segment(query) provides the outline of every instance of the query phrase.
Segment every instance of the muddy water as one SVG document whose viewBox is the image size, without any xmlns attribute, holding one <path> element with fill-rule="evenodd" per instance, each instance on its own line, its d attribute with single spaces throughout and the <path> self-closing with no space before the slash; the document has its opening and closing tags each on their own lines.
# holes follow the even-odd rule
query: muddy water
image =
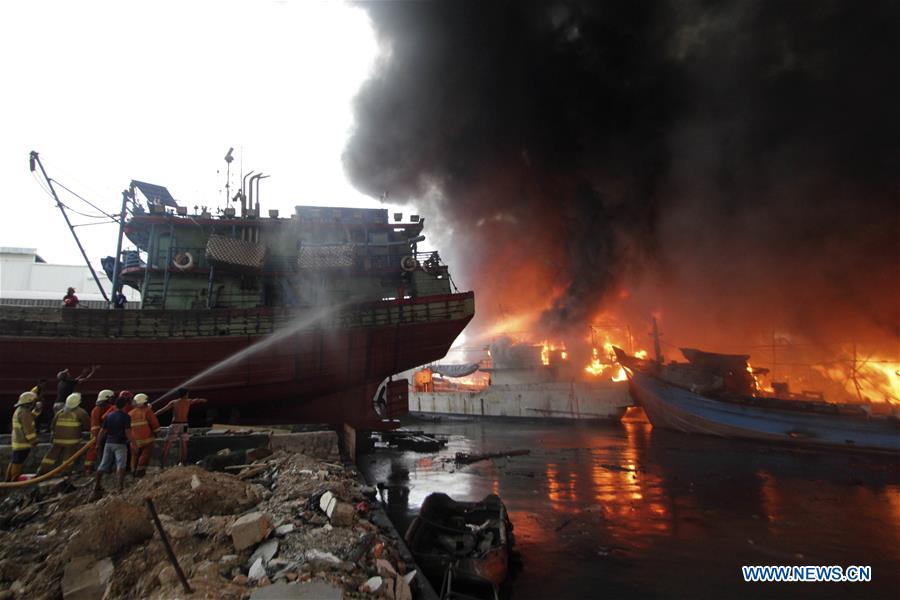
<svg viewBox="0 0 900 600">
<path fill-rule="evenodd" d="M 402 532 L 428 494 L 440 490 L 459 500 L 477 500 L 489 493 L 499 493 L 509 508 L 522 565 L 504 593 L 515 600 L 534 598 L 802 597 L 825 598 L 866 597 L 900 598 L 900 462 L 892 458 L 774 448 L 759 444 L 690 436 L 658 430 L 644 424 L 539 424 L 508 421 L 466 421 L 443 418 L 439 423 L 411 422 L 408 428 L 449 435 L 448 447 L 435 455 L 383 449 L 358 461 L 369 481 L 381 483 L 391 517 Z M 743 583 L 740 565 L 783 565 L 871 565 L 874 579 L 869 583 Z M 451 460 L 456 451 L 485 452 L 527 448 L 532 454 L 457 467 Z"/>
</svg>

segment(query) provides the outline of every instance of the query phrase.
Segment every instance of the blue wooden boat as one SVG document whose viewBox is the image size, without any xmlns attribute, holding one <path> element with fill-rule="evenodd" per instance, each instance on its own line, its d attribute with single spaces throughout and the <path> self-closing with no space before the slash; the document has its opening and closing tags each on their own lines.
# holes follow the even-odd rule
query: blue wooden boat
<svg viewBox="0 0 900 600">
<path fill-rule="evenodd" d="M 652 361 L 641 360 L 620 353 L 619 358 L 628 373 L 635 402 L 642 406 L 653 426 L 684 432 L 808 446 L 900 453 L 900 420 L 895 416 L 870 416 L 859 405 L 827 403 L 823 401 L 790 399 L 743 394 L 724 386 L 709 385 L 710 381 L 740 374 L 732 372 L 716 373 L 701 369 L 694 363 L 693 375 L 702 374 L 699 384 L 693 384 L 683 373 L 693 365 L 660 365 Z M 700 353 L 709 365 L 709 357 L 724 357 L 732 363 L 747 357 Z M 686 348 L 683 353 L 690 359 L 697 352 Z"/>
</svg>

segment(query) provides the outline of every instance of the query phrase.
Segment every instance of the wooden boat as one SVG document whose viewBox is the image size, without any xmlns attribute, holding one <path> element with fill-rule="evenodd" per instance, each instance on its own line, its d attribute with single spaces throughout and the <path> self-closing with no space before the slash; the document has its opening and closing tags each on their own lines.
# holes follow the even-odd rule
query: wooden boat
<svg viewBox="0 0 900 600">
<path fill-rule="evenodd" d="M 443 582 L 443 597 L 451 596 L 450 581 L 459 588 L 467 583 L 474 586 L 489 584 L 494 591 L 507 577 L 510 549 L 513 544 L 512 527 L 505 506 L 499 497 L 492 494 L 477 502 L 459 502 L 442 493 L 433 493 L 425 499 L 418 515 L 408 528 L 405 539 L 418 564 L 429 579 Z"/>
<path fill-rule="evenodd" d="M 813 447 L 853 449 L 900 453 L 900 420 L 893 416 L 871 416 L 859 405 L 750 394 L 744 385 L 744 374 L 750 374 L 746 362 L 749 357 L 738 355 L 720 355 L 688 349 L 681 349 L 690 362 L 665 365 L 628 356 L 617 349 L 617 355 L 628 373 L 635 401 L 643 408 L 653 426 L 689 433 L 696 433 L 732 438 L 743 438 Z"/>
</svg>

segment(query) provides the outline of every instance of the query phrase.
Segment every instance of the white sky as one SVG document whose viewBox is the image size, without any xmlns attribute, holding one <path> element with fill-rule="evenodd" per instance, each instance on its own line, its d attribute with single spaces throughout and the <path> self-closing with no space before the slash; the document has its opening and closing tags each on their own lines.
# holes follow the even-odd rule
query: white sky
<svg viewBox="0 0 900 600">
<path fill-rule="evenodd" d="M 50 263 L 83 264 L 79 252 L 57 208 L 28 170 L 28 151 L 38 150 L 50 175 L 110 213 L 118 212 L 122 191 L 132 179 L 165 185 L 181 205 L 224 206 L 225 152 L 233 145 L 232 195 L 240 185 L 240 167 L 272 175 L 260 183 L 262 212 L 277 207 L 285 217 L 299 204 L 379 206 L 378 202 L 355 192 L 344 176 L 340 156 L 352 126 L 351 99 L 373 67 L 378 48 L 366 13 L 337 1 L 254 2 L 107 2 L 28 0 L 0 4 L 0 80 L 5 91 L 0 106 L 0 181 L 3 187 L 0 246 L 34 247 Z M 77 228 L 95 269 L 101 257 L 115 254 L 116 224 Z M 63 203 L 81 210 L 94 211 L 58 188 Z M 74 222 L 90 222 L 74 215 Z"/>
</svg>

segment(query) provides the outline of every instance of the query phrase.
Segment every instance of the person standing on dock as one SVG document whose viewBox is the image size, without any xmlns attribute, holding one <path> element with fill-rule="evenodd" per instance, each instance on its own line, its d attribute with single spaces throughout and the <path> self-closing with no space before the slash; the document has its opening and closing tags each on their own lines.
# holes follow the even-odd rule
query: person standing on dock
<svg viewBox="0 0 900 600">
<path fill-rule="evenodd" d="M 157 433 L 161 427 L 153 410 L 147 405 L 148 395 L 139 392 L 133 399 L 134 404 L 129 412 L 134 440 L 131 452 L 131 467 L 134 477 L 140 477 L 144 475 L 151 458 Z"/>
<path fill-rule="evenodd" d="M 180 447 L 179 464 L 183 464 L 187 458 L 188 441 L 189 437 L 188 428 L 188 418 L 190 409 L 194 404 L 207 403 L 207 399 L 189 398 L 189 390 L 180 387 L 177 391 L 178 398 L 171 401 L 156 414 L 160 415 L 170 410 L 173 412 L 173 418 L 168 430 L 168 434 L 162 452 L 161 465 L 164 469 L 167 463 L 169 449 L 174 441 L 180 440 Z"/>
<path fill-rule="evenodd" d="M 97 438 L 101 427 L 101 423 L 103 418 L 107 413 L 110 407 L 110 403 L 115 394 L 113 390 L 103 389 L 98 395 L 95 405 L 90 414 L 90 432 L 91 438 Z M 86 452 L 85 463 L 85 473 L 89 475 L 93 472 L 96 460 L 100 449 L 98 442 Z"/>
<path fill-rule="evenodd" d="M 121 288 L 115 293 L 113 301 L 115 309 L 125 309 L 127 302 L 127 298 L 123 293 Z"/>
<path fill-rule="evenodd" d="M 81 401 L 81 394 L 72 392 L 66 400 L 64 409 L 54 415 L 51 427 L 52 435 L 52 446 L 43 460 L 37 472 L 38 475 L 45 474 L 64 462 L 76 452 L 81 441 L 82 432 L 89 431 L 90 427 L 90 416 L 80 407 Z"/>
<path fill-rule="evenodd" d="M 63 298 L 63 307 L 70 308 L 77 308 L 79 303 L 79 299 L 75 294 L 75 288 L 69 287 L 66 294 Z"/>
<path fill-rule="evenodd" d="M 97 470 L 93 494 L 93 499 L 99 499 L 102 494 L 102 478 L 105 473 L 111 471 L 114 463 L 116 468 L 116 476 L 118 491 L 123 491 L 127 463 L 128 445 L 134 442 L 133 434 L 131 428 L 131 418 L 124 410 L 131 400 L 120 395 L 116 400 L 116 409 L 107 415 L 103 420 L 98 437 L 98 444 L 105 444 L 100 465 Z"/>
<path fill-rule="evenodd" d="M 37 432 L 32 411 L 38 397 L 31 390 L 20 394 L 12 419 L 12 433 L 11 440 L 12 450 L 11 461 L 7 469 L 6 476 L 6 482 L 16 481 L 21 474 L 30 451 L 37 444 Z"/>
</svg>

